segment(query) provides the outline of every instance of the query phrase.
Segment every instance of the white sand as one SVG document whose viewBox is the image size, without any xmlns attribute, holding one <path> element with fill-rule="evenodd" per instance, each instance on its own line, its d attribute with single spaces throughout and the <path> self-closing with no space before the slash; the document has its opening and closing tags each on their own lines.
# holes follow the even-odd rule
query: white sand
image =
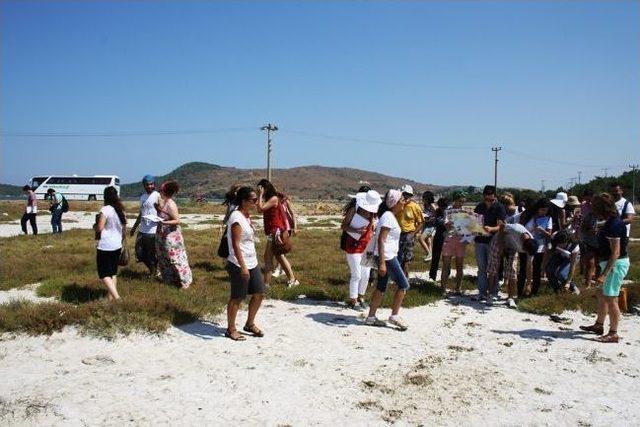
<svg viewBox="0 0 640 427">
<path fill-rule="evenodd" d="M 339 304 L 313 302 L 303 299 L 296 302 L 266 301 L 258 320 L 268 335 L 237 343 L 223 337 L 224 316 L 168 330 L 163 336 L 136 334 L 109 341 L 79 335 L 72 327 L 48 337 L 12 336 L 5 334 L 0 341 L 0 425 L 10 425 L 308 425 L 450 425 L 637 425 L 640 414 L 640 317 L 624 316 L 619 334 L 625 339 L 618 345 L 599 344 L 576 332 L 578 324 L 593 322 L 593 318 L 574 312 L 564 314 L 574 322 L 569 326 L 554 323 L 547 319 L 497 306 L 490 309 L 463 299 L 401 311 L 410 328 L 407 332 L 363 326 L 357 313 Z M 389 310 L 380 310 L 381 317 L 389 315 Z"/>
<path fill-rule="evenodd" d="M 181 214 L 181 222 L 190 230 L 221 229 L 219 225 L 224 215 L 214 214 Z M 63 214 L 63 230 L 78 229 L 91 229 L 95 221 L 95 212 L 74 211 Z M 341 219 L 339 216 L 323 215 L 317 215 L 312 217 L 302 216 L 297 217 L 299 224 L 304 225 L 306 229 L 317 228 L 335 228 L 339 227 Z M 0 237 L 8 237 L 22 235 L 21 225 L 19 220 L 12 221 L 0 224 Z M 37 222 L 39 233 L 43 234 L 52 232 L 52 228 L 50 223 L 51 219 L 50 215 L 37 215 Z M 334 225 L 314 227 L 313 222 L 331 220 Z M 255 221 L 254 224 L 257 229 L 261 229 L 262 225 L 262 221 Z M 129 226 L 133 225 L 133 219 L 128 219 Z M 30 235 L 32 231 L 28 223 L 27 228 Z"/>
</svg>

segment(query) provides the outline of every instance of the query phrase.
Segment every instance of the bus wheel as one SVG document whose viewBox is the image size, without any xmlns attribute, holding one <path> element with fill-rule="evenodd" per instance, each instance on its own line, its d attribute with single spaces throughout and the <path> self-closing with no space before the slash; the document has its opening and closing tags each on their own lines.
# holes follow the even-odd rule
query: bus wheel
<svg viewBox="0 0 640 427">
<path fill-rule="evenodd" d="M 89 195 L 88 197 L 88 201 L 94 201 L 96 200 L 96 196 L 94 195 Z"/>
</svg>

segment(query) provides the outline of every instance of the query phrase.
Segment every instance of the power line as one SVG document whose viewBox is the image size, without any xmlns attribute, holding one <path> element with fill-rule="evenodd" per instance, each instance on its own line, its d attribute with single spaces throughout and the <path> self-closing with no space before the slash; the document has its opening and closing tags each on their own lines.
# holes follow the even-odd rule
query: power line
<svg viewBox="0 0 640 427">
<path fill-rule="evenodd" d="M 254 127 L 236 127 L 234 128 L 189 129 L 150 130 L 133 130 L 111 131 L 62 132 L 46 131 L 37 132 L 31 131 L 7 131 L 1 130 L 0 135 L 6 137 L 24 137 L 29 138 L 33 137 L 40 138 L 72 138 L 95 137 L 115 137 L 138 136 L 184 135 L 219 133 L 250 131 L 255 131 L 260 128 Z"/>
<path fill-rule="evenodd" d="M 477 146 L 444 145 L 437 145 L 421 144 L 392 141 L 352 137 L 347 137 L 327 134 L 288 129 L 281 129 L 281 132 L 321 139 L 368 144 L 372 144 L 413 148 L 440 149 L 468 150 L 470 149 L 483 150 L 487 147 Z"/>
</svg>

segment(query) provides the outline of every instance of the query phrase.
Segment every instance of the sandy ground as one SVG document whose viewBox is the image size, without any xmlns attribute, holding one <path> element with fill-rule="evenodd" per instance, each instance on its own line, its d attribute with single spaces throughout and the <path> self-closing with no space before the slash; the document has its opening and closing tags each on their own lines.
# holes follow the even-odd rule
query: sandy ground
<svg viewBox="0 0 640 427">
<path fill-rule="evenodd" d="M 343 425 L 637 425 L 640 412 L 640 316 L 625 316 L 620 324 L 621 344 L 604 346 L 577 332 L 577 326 L 594 320 L 577 312 L 565 313 L 568 324 L 559 324 L 542 317 L 510 310 L 501 305 L 488 308 L 464 298 L 445 301 L 429 306 L 403 310 L 401 314 L 411 327 L 407 332 L 361 325 L 361 314 L 335 303 L 318 303 L 302 298 L 295 302 L 267 301 L 259 315 L 259 324 L 267 331 L 264 338 L 249 337 L 244 343 L 223 338 L 224 316 L 168 330 L 164 335 L 133 334 L 110 341 L 80 335 L 72 327 L 51 336 L 1 336 L 0 346 L 0 425 L 11 425 Z M 3 291 L 0 303 L 21 296 L 33 299 L 34 284 L 11 295 Z M 389 310 L 382 310 L 379 317 L 388 317 Z"/>
<path fill-rule="evenodd" d="M 188 229 L 195 230 L 199 230 L 215 228 L 219 228 L 223 215 L 211 214 L 183 214 L 180 219 Z M 63 214 L 63 230 L 78 229 L 91 229 L 95 220 L 95 212 L 74 211 Z M 334 223 L 333 227 L 339 226 L 341 218 L 339 216 L 325 215 L 317 215 L 312 217 L 302 216 L 297 217 L 299 224 L 304 225 L 308 228 L 328 228 L 325 226 L 313 227 L 313 222 L 332 220 Z M 9 237 L 23 234 L 19 220 L 8 222 L 0 223 L 0 237 Z M 52 218 L 48 215 L 37 215 L 37 222 L 39 233 L 52 233 L 52 228 L 50 222 Z M 255 225 L 258 230 L 262 227 L 262 221 L 256 221 Z M 134 219 L 128 219 L 129 226 L 133 225 Z M 30 225 L 27 225 L 28 233 L 32 232 Z"/>
</svg>

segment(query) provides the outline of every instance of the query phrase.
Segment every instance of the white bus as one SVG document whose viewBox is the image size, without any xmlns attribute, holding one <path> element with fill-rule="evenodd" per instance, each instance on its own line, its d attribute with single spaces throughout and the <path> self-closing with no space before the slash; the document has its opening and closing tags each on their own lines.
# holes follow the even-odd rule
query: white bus
<svg viewBox="0 0 640 427">
<path fill-rule="evenodd" d="M 106 187 L 114 186 L 120 195 L 120 181 L 118 176 L 110 175 L 80 176 L 75 175 L 69 176 L 53 175 L 51 176 L 39 176 L 31 178 L 31 186 L 39 199 L 45 199 L 47 195 L 47 190 L 52 188 L 57 192 L 61 193 L 69 200 L 103 200 L 103 192 Z"/>
</svg>

